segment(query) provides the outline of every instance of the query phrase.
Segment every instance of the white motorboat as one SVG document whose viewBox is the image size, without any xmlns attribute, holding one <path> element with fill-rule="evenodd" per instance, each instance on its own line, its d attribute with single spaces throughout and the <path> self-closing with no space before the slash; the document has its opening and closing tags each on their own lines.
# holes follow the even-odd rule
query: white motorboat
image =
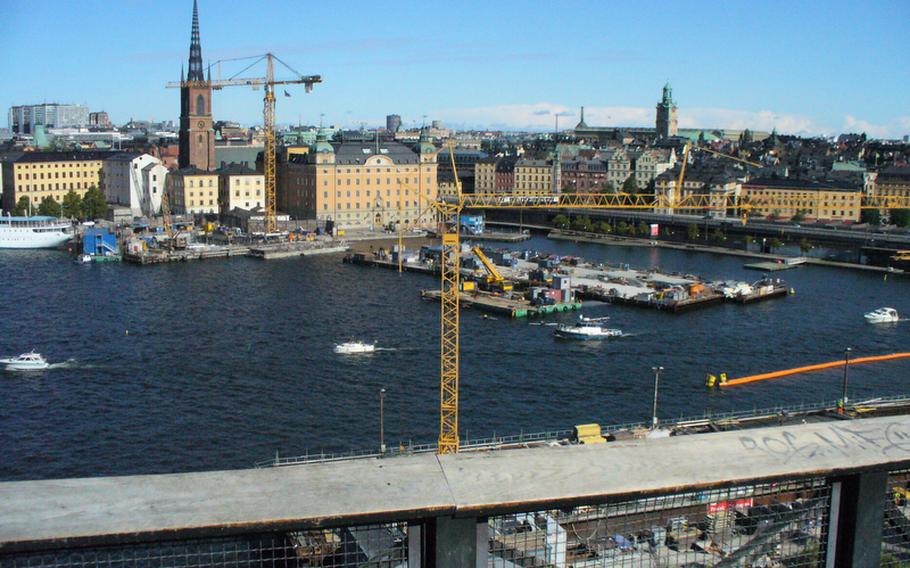
<svg viewBox="0 0 910 568">
<path fill-rule="evenodd" d="M 891 323 L 899 321 L 899 317 L 897 312 L 894 308 L 886 307 L 882 307 L 871 312 L 864 314 L 865 320 L 870 323 Z"/>
<path fill-rule="evenodd" d="M 562 324 L 558 325 L 554 333 L 556 337 L 567 339 L 576 339 L 583 340 L 602 339 L 622 336 L 623 332 L 619 329 L 611 328 L 606 328 L 600 325 L 582 322 L 574 324 Z"/>
<path fill-rule="evenodd" d="M 375 343 L 367 343 L 359 341 L 352 341 L 339 344 L 334 347 L 334 352 L 338 354 L 352 354 L 371 353 L 375 351 Z"/>
<path fill-rule="evenodd" d="M 47 369 L 49 365 L 45 358 L 41 355 L 32 351 L 32 352 L 21 354 L 17 357 L 0 359 L 0 364 L 5 365 L 6 370 L 18 371 L 19 370 L 40 370 Z"/>
<path fill-rule="evenodd" d="M 75 264 L 91 264 L 93 260 L 91 254 L 80 254 L 74 261 Z"/>
</svg>

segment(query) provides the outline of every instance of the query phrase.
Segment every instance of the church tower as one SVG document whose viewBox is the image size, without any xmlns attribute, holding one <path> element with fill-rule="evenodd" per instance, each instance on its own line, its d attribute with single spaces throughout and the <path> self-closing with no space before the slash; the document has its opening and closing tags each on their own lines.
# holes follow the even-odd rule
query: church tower
<svg viewBox="0 0 910 568">
<path fill-rule="evenodd" d="M 677 135 L 678 131 L 677 106 L 675 102 L 672 98 L 672 88 L 668 80 L 663 89 L 662 100 L 656 105 L 656 131 L 658 138 L 668 138 Z"/>
<path fill-rule="evenodd" d="M 180 168 L 193 167 L 207 171 L 213 169 L 215 165 L 214 132 L 211 106 L 212 92 L 210 81 L 204 76 L 201 49 L 197 4 L 194 0 L 191 39 L 189 54 L 189 69 L 185 78 L 181 76 L 181 109 L 179 129 L 179 149 L 178 164 Z"/>
</svg>

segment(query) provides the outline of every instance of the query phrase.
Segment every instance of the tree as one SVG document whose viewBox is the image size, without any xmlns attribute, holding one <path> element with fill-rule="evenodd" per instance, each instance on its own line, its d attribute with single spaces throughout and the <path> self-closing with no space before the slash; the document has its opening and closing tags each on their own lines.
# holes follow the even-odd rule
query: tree
<svg viewBox="0 0 910 568">
<path fill-rule="evenodd" d="M 747 247 L 748 246 L 754 243 L 755 239 L 750 235 L 746 235 L 744 238 L 744 243 Z"/>
<path fill-rule="evenodd" d="M 612 181 L 607 181 L 605 185 L 601 187 L 603 188 L 601 192 L 611 194 L 616 193 L 616 189 L 615 186 Z"/>
<path fill-rule="evenodd" d="M 910 226 L 910 209 L 892 209 L 890 212 L 890 217 L 891 223 L 900 227 L 906 227 Z"/>
<path fill-rule="evenodd" d="M 61 217 L 61 207 L 59 203 L 50 196 L 45 196 L 40 203 L 37 214 L 55 217 Z"/>
<path fill-rule="evenodd" d="M 687 227 L 687 240 L 694 241 L 698 239 L 700 234 L 699 231 L 698 226 L 694 224 L 689 224 Z"/>
<path fill-rule="evenodd" d="M 554 227 L 560 229 L 565 230 L 570 228 L 570 220 L 565 214 L 559 214 L 554 217 L 553 222 Z"/>
<path fill-rule="evenodd" d="M 726 236 L 720 228 L 717 228 L 713 233 L 712 237 L 714 241 L 720 243 L 726 240 Z"/>
<path fill-rule="evenodd" d="M 638 234 L 642 237 L 646 237 L 650 235 L 650 226 L 646 223 L 642 221 L 638 225 Z"/>
<path fill-rule="evenodd" d="M 782 247 L 784 243 L 778 238 L 776 237 L 772 237 L 768 243 L 769 247 L 771 250 Z"/>
<path fill-rule="evenodd" d="M 582 216 L 575 219 L 572 224 L 572 228 L 575 230 L 585 232 L 592 232 L 592 222 L 588 216 Z"/>
<path fill-rule="evenodd" d="M 797 212 L 795 213 L 791 219 L 791 221 L 798 223 L 802 222 L 805 220 L 806 216 L 804 211 L 802 210 L 797 210 Z"/>
<path fill-rule="evenodd" d="M 93 186 L 86 191 L 83 197 L 82 204 L 82 213 L 85 218 L 92 219 L 103 218 L 107 212 L 107 204 L 104 194 L 97 188 Z"/>
<path fill-rule="evenodd" d="M 612 232 L 612 228 L 609 222 L 605 221 L 600 221 L 597 225 L 596 231 L 603 234 L 608 234 Z"/>
<path fill-rule="evenodd" d="M 638 186 L 635 177 L 634 173 L 627 178 L 623 184 L 622 189 L 622 193 L 634 194 L 638 192 Z"/>
<path fill-rule="evenodd" d="M 801 238 L 799 244 L 800 250 L 805 253 L 812 249 L 813 247 L 812 243 L 807 239 L 805 238 Z"/>
<path fill-rule="evenodd" d="M 881 211 L 877 209 L 862 209 L 860 219 L 861 223 L 865 223 L 873 225 L 881 225 Z"/>
<path fill-rule="evenodd" d="M 12 212 L 13 215 L 18 216 L 24 216 L 29 214 L 30 202 L 28 196 L 21 196 Z"/>
<path fill-rule="evenodd" d="M 74 219 L 82 217 L 82 198 L 72 189 L 63 197 L 62 208 L 62 212 L 63 216 Z"/>
</svg>

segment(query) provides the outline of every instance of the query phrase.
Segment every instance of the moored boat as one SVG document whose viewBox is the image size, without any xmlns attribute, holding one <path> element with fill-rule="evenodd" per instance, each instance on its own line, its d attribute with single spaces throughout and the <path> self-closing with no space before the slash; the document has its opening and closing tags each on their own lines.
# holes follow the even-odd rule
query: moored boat
<svg viewBox="0 0 910 568">
<path fill-rule="evenodd" d="M 63 244 L 72 238 L 69 222 L 48 216 L 13 217 L 13 216 L 0 217 L 0 248 L 17 249 L 32 249 L 55 248 Z"/>
</svg>

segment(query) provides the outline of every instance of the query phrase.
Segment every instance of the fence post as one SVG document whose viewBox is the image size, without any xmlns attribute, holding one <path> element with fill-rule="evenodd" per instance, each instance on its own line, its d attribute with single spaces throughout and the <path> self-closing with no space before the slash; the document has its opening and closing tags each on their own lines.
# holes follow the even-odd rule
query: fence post
<svg viewBox="0 0 910 568">
<path fill-rule="evenodd" d="M 487 536 L 488 532 L 486 519 L 446 517 L 439 517 L 429 523 L 427 527 L 427 546 L 425 568 L 466 568 L 471 567 L 486 568 L 487 558 Z"/>
<path fill-rule="evenodd" d="M 832 486 L 831 528 L 829 538 L 834 538 L 833 547 L 829 541 L 829 551 L 834 550 L 833 559 L 829 552 L 827 562 L 828 566 L 851 566 L 855 568 L 877 568 L 880 562 L 883 522 L 888 474 L 886 470 L 864 472 L 836 479 Z"/>
</svg>

